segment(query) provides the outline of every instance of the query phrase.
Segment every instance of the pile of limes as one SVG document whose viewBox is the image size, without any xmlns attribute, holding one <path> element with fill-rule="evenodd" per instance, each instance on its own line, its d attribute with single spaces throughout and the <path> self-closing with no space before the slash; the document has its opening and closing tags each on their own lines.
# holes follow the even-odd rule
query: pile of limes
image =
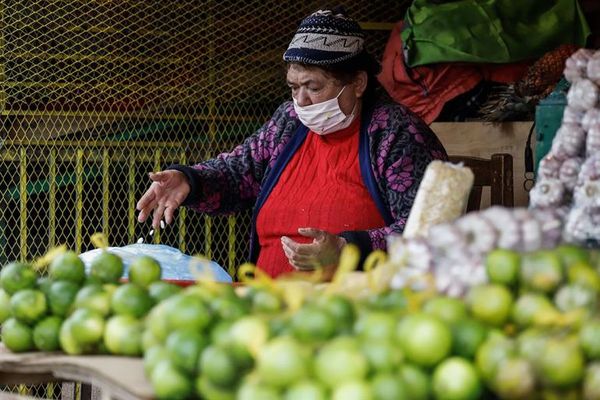
<svg viewBox="0 0 600 400">
<path fill-rule="evenodd" d="M 104 251 L 92 263 L 90 273 L 86 274 L 84 264 L 75 252 L 67 251 L 53 258 L 47 269 L 47 274 L 40 276 L 29 263 L 14 262 L 4 266 L 0 272 L 0 317 L 2 342 L 9 349 L 15 352 L 35 351 L 63 351 L 69 354 L 109 353 L 113 354 L 138 356 L 142 355 L 141 339 L 144 325 L 142 321 L 154 304 L 180 289 L 174 285 L 160 281 L 161 271 L 160 265 L 150 257 L 141 256 L 133 262 L 129 270 L 129 282 L 123 285 L 120 281 L 124 270 L 122 260 L 114 254 Z"/>
<path fill-rule="evenodd" d="M 595 253 L 564 244 L 555 249 L 523 254 L 499 248 L 489 253 L 485 262 L 489 283 L 473 287 L 463 300 L 427 292 L 389 291 L 358 297 L 303 286 L 258 280 L 236 291 L 231 285 L 204 283 L 183 289 L 160 280 L 160 265 L 144 256 L 130 267 L 129 283 L 118 282 L 124 270 L 119 258 L 107 252 L 97 259 L 87 277 L 77 255 L 68 251 L 53 261 L 47 278 L 39 278 L 28 264 L 11 263 L 0 271 L 0 315 L 3 343 L 13 351 L 62 350 L 70 354 L 107 353 L 144 357 L 144 368 L 158 398 L 171 399 L 200 398 L 211 400 L 236 399 L 244 400 L 295 399 L 374 400 L 431 399 L 452 400 L 488 398 L 515 399 L 600 399 L 600 315 L 598 308 L 600 277 Z"/>
</svg>

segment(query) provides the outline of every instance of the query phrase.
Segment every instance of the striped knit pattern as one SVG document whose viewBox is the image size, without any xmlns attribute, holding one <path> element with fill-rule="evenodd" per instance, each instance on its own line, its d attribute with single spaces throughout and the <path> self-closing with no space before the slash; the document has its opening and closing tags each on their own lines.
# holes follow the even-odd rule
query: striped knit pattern
<svg viewBox="0 0 600 400">
<path fill-rule="evenodd" d="M 364 33 L 357 22 L 340 14 L 335 14 L 328 10 L 315 12 L 303 20 L 283 56 L 284 61 L 318 65 L 328 65 L 338 63 L 352 58 L 362 52 L 364 48 Z"/>
</svg>

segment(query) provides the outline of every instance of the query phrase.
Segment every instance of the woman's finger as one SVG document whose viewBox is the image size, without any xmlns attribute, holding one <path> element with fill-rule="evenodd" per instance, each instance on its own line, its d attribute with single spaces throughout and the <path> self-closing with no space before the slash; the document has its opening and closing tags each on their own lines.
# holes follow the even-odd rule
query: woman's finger
<svg viewBox="0 0 600 400">
<path fill-rule="evenodd" d="M 174 218 L 175 207 L 171 206 L 167 206 L 165 209 L 164 215 L 166 224 L 170 224 L 173 222 Z"/>
<path fill-rule="evenodd" d="M 318 252 L 317 245 L 313 243 L 307 244 L 303 244 L 296 242 L 289 238 L 284 236 L 281 240 L 282 244 L 287 246 L 296 253 L 306 255 L 312 255 Z"/>
<path fill-rule="evenodd" d="M 140 211 L 145 208 L 147 208 L 150 203 L 155 200 L 156 196 L 155 189 L 151 186 L 140 199 L 137 203 L 136 205 L 136 209 Z"/>
<path fill-rule="evenodd" d="M 313 228 L 298 228 L 298 233 L 303 236 L 313 238 L 317 240 L 321 240 L 325 237 L 326 233 L 325 231 L 319 229 Z"/>
<path fill-rule="evenodd" d="M 160 172 L 151 172 L 148 174 L 150 179 L 154 182 L 163 182 L 169 178 L 169 174 L 168 171 L 162 171 Z"/>
<path fill-rule="evenodd" d="M 160 222 L 162 219 L 165 209 L 164 203 L 163 205 L 159 203 L 157 208 L 155 208 L 153 216 L 153 220 L 152 225 L 154 229 L 159 229 L 160 227 Z"/>
</svg>

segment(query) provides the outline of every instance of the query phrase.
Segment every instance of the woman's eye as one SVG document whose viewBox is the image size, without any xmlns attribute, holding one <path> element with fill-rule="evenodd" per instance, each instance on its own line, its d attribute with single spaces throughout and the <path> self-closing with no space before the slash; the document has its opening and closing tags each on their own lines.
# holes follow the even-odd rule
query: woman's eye
<svg viewBox="0 0 600 400">
<path fill-rule="evenodd" d="M 309 88 L 309 92 L 310 91 L 314 93 L 318 92 L 322 89 L 318 88 Z"/>
</svg>

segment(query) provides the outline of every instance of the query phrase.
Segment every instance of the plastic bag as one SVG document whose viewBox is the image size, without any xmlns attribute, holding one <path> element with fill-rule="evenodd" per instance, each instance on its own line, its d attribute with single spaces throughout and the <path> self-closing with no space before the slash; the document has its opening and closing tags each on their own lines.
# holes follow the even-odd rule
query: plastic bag
<svg viewBox="0 0 600 400">
<path fill-rule="evenodd" d="M 231 283 L 233 278 L 217 263 L 213 261 L 201 262 L 175 248 L 166 245 L 158 244 L 132 244 L 121 247 L 110 247 L 106 250 L 121 257 L 124 264 L 124 273 L 123 278 L 127 277 L 129 264 L 137 257 L 143 255 L 149 256 L 157 260 L 160 264 L 162 268 L 162 279 L 169 280 L 180 280 L 185 281 L 194 280 L 197 278 L 191 273 L 190 268 L 194 268 L 198 272 L 200 276 L 211 276 L 214 281 L 226 283 Z M 91 267 L 92 262 L 103 249 L 96 249 L 80 254 L 80 258 L 84 263 L 88 272 Z"/>
</svg>

